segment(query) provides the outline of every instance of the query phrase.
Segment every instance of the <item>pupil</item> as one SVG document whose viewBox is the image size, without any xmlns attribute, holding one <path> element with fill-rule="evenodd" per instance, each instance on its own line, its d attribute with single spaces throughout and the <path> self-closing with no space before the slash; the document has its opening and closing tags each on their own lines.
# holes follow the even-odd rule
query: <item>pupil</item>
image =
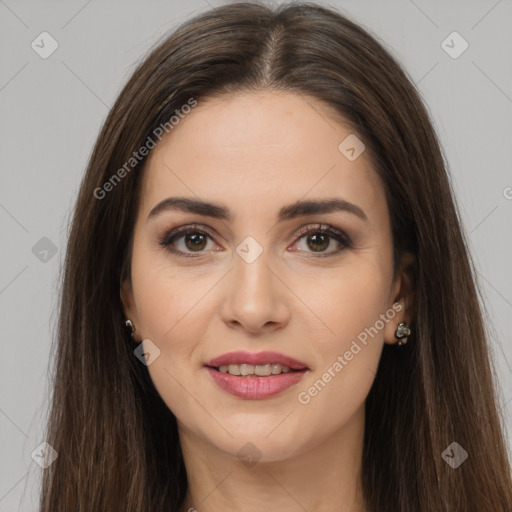
<svg viewBox="0 0 512 512">
<path fill-rule="evenodd" d="M 310 241 L 314 240 L 318 242 L 319 238 L 323 238 L 323 243 L 320 244 L 322 245 L 314 245 L 309 247 L 313 249 L 318 249 L 322 250 L 327 248 L 329 244 L 328 236 L 324 234 L 317 234 L 319 233 L 311 235 L 308 238 L 309 242 Z"/>
<path fill-rule="evenodd" d="M 206 237 L 203 235 L 199 233 L 193 233 L 195 234 L 190 234 L 186 235 L 186 244 L 188 249 L 199 249 L 199 250 L 204 248 Z M 192 242 L 192 245 L 189 245 L 189 242 Z"/>
</svg>

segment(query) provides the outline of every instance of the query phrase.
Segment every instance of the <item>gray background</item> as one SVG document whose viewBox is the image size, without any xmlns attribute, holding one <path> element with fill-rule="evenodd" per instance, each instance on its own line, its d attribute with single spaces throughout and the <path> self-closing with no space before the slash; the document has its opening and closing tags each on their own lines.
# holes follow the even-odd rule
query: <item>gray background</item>
<svg viewBox="0 0 512 512">
<path fill-rule="evenodd" d="M 47 377 L 51 342 L 56 322 L 57 285 L 65 249 L 67 225 L 76 195 L 94 141 L 111 104 L 140 59 L 158 39 L 193 14 L 223 3 L 209 0 L 99 2 L 83 0 L 63 2 L 0 0 L 0 105 L 1 177 L 0 200 L 0 305 L 2 333 L 0 369 L 0 512 L 36 510 L 40 467 L 31 459 L 31 452 L 44 440 L 42 419 L 48 403 Z M 422 93 L 447 156 L 464 227 L 468 237 L 494 333 L 492 343 L 497 363 L 502 411 L 507 423 L 507 438 L 512 441 L 512 283 L 511 271 L 512 163 L 512 0 L 450 1 L 339 1 L 322 4 L 335 6 L 371 31 L 403 64 Z M 30 46 L 43 30 L 49 32 L 60 46 L 48 59 L 42 59 Z M 455 30 L 470 44 L 467 50 L 454 60 L 440 44 Z"/>
</svg>

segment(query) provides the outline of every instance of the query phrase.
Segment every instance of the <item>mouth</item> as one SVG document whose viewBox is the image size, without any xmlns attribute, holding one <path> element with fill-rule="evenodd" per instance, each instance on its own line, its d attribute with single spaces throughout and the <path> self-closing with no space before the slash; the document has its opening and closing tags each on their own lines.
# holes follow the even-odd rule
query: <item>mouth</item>
<svg viewBox="0 0 512 512">
<path fill-rule="evenodd" d="M 259 376 L 268 376 L 294 371 L 309 370 L 308 366 L 304 363 L 290 356 L 278 352 L 270 351 L 265 351 L 257 353 L 253 353 L 245 351 L 228 352 L 205 363 L 205 366 L 215 369 L 220 372 L 240 376 L 256 375 Z"/>
<path fill-rule="evenodd" d="M 204 365 L 210 374 L 214 382 L 224 391 L 239 398 L 248 399 L 266 399 L 279 394 L 293 387 L 299 383 L 310 368 L 300 361 L 289 356 L 275 352 L 265 351 L 267 352 L 254 353 L 238 351 L 225 354 L 211 360 Z"/>
<path fill-rule="evenodd" d="M 276 363 L 269 363 L 261 365 L 255 365 L 244 363 L 235 364 L 223 365 L 215 367 L 206 365 L 208 367 L 220 373 L 226 373 L 234 376 L 245 377 L 263 377 L 261 378 L 293 372 L 304 372 L 308 369 L 305 367 L 296 369 L 289 366 Z"/>
</svg>

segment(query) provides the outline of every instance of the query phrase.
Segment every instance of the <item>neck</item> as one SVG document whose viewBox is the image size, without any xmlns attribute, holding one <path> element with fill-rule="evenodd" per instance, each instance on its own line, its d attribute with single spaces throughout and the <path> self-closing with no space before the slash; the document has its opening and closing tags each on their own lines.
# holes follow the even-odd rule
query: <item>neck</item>
<svg viewBox="0 0 512 512">
<path fill-rule="evenodd" d="M 348 423 L 325 439 L 312 441 L 309 447 L 293 454 L 288 458 L 276 461 L 257 460 L 252 462 L 243 461 L 235 455 L 220 450 L 204 439 L 197 436 L 178 421 L 182 450 L 188 478 L 188 490 L 181 512 L 208 512 L 229 511 L 260 512 L 263 504 L 266 512 L 298 511 L 319 512 L 366 512 L 362 493 L 361 472 L 364 426 L 364 406 L 354 414 Z"/>
</svg>

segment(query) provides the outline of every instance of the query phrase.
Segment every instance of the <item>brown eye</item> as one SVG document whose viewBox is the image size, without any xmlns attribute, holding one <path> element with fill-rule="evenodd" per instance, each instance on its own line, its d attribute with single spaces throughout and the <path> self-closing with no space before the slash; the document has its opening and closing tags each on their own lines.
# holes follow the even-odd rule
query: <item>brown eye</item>
<svg viewBox="0 0 512 512">
<path fill-rule="evenodd" d="M 299 239 L 297 243 L 304 239 L 306 247 L 306 250 L 298 248 L 299 250 L 306 253 L 310 253 L 314 257 L 327 257 L 335 255 L 347 248 L 352 248 L 352 243 L 349 237 L 343 232 L 329 226 L 316 225 L 301 229 L 297 235 Z M 330 251 L 326 251 L 331 245 L 331 240 L 335 241 L 338 247 Z"/>
<path fill-rule="evenodd" d="M 184 235 L 185 245 L 187 248 L 193 251 L 199 250 L 200 252 L 206 245 L 207 238 L 204 234 L 196 232 L 191 232 L 191 233 Z"/>
<path fill-rule="evenodd" d="M 159 242 L 162 247 L 164 247 L 174 254 L 185 257 L 198 257 L 209 251 L 206 248 L 209 239 L 213 240 L 213 236 L 208 233 L 193 226 L 183 226 L 173 230 L 162 238 Z"/>
<path fill-rule="evenodd" d="M 308 237 L 306 238 L 308 246 L 314 251 L 322 251 L 328 248 L 330 243 L 329 236 L 325 234 L 321 233 L 315 233 L 306 236 Z"/>
</svg>

